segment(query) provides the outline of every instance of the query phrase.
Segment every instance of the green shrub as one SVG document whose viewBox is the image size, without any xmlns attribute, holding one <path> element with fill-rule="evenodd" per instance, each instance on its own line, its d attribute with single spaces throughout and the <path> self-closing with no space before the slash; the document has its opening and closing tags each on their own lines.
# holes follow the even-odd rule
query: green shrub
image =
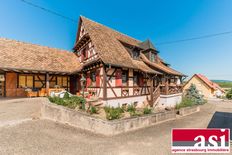
<svg viewBox="0 0 232 155">
<path fill-rule="evenodd" d="M 140 116 L 144 113 L 140 111 L 136 111 L 131 113 L 130 112 L 130 116 Z"/>
<path fill-rule="evenodd" d="M 130 115 L 131 116 L 137 116 L 142 115 L 138 112 L 137 112 L 135 107 L 132 103 L 131 105 L 128 105 L 127 110 L 128 113 L 129 111 Z"/>
<path fill-rule="evenodd" d="M 104 108 L 106 114 L 106 118 L 109 120 L 119 119 L 120 118 L 122 113 L 123 113 L 123 109 L 119 107 L 116 108 L 112 107 L 104 107 Z"/>
<path fill-rule="evenodd" d="M 188 98 L 184 97 L 181 102 L 182 103 L 180 103 L 176 105 L 176 109 L 179 109 L 185 107 L 193 106 L 194 105 L 194 101 Z"/>
<path fill-rule="evenodd" d="M 66 91 L 63 98 L 66 99 L 70 98 L 68 91 L 67 93 Z"/>
<path fill-rule="evenodd" d="M 50 102 L 54 103 L 58 105 L 67 106 L 68 108 L 75 109 L 76 107 L 86 103 L 85 99 L 82 97 L 75 96 L 67 97 L 67 96 L 63 98 L 55 97 L 49 97 Z"/>
<path fill-rule="evenodd" d="M 97 112 L 97 111 L 96 107 L 92 106 L 90 108 L 90 114 L 96 114 Z"/>
<path fill-rule="evenodd" d="M 152 109 L 151 109 L 147 107 L 146 106 L 143 110 L 143 114 L 151 114 L 152 113 Z"/>
<path fill-rule="evenodd" d="M 134 105 L 132 104 L 127 106 L 127 110 L 126 111 L 131 113 L 135 113 L 136 109 Z"/>
<path fill-rule="evenodd" d="M 54 103 L 58 105 L 61 105 L 66 106 L 66 105 L 65 101 L 61 98 L 57 97 L 49 97 L 50 102 Z"/>
<path fill-rule="evenodd" d="M 186 92 L 186 93 L 185 97 L 189 99 L 190 101 L 191 99 L 194 103 L 194 104 L 198 105 L 206 103 L 206 100 L 203 98 L 204 96 L 200 94 L 195 85 L 193 84 L 192 83 L 190 87 Z"/>
<path fill-rule="evenodd" d="M 232 89 L 231 89 L 227 92 L 226 97 L 227 99 L 231 100 L 232 98 Z"/>
</svg>

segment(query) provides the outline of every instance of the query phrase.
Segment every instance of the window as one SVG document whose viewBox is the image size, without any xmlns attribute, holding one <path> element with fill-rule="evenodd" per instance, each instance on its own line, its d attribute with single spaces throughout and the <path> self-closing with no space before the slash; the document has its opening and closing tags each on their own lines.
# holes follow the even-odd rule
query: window
<svg viewBox="0 0 232 155">
<path fill-rule="evenodd" d="M 37 75 L 39 76 L 35 75 L 34 78 L 34 87 L 37 88 L 45 88 L 46 86 L 46 85 L 45 82 L 46 84 L 45 79 L 45 75 Z"/>
<path fill-rule="evenodd" d="M 170 83 L 174 83 L 173 84 L 175 83 L 175 79 L 173 77 L 171 80 L 170 78 Z"/>
<path fill-rule="evenodd" d="M 92 82 L 96 82 L 96 73 L 95 72 L 91 72 L 91 77 L 90 77 Z"/>
<path fill-rule="evenodd" d="M 134 86 L 138 86 L 139 84 L 139 73 L 138 72 L 134 72 L 133 77 L 133 82 Z"/>
<path fill-rule="evenodd" d="M 19 74 L 18 77 L 18 87 L 21 88 L 40 88 L 38 89 L 47 87 L 46 86 L 46 79 L 45 75 L 37 75 L 23 74 Z M 53 76 L 51 75 L 49 79 L 49 86 L 50 88 L 54 88 L 57 85 L 61 87 L 62 88 L 69 88 L 70 84 L 69 85 L 70 78 L 67 76 Z"/>
<path fill-rule="evenodd" d="M 115 76 L 116 86 L 122 86 L 122 73 L 121 69 L 117 69 L 115 73 Z"/>
<path fill-rule="evenodd" d="M 86 49 L 82 49 L 84 50 L 82 51 L 84 59 L 86 58 Z"/>
<path fill-rule="evenodd" d="M 54 81 L 53 79 L 52 82 L 53 84 L 55 81 L 56 85 L 57 85 L 62 88 L 67 88 L 68 84 L 68 80 L 69 82 L 68 77 L 64 76 L 58 76 L 58 77 L 54 77 Z M 57 78 L 57 80 L 55 79 Z"/>
<path fill-rule="evenodd" d="M 139 51 L 132 51 L 132 55 L 133 59 L 138 59 L 139 55 Z"/>
<path fill-rule="evenodd" d="M 151 53 L 151 59 L 149 59 L 153 62 L 155 62 L 155 53 Z"/>
<path fill-rule="evenodd" d="M 19 79 L 18 83 L 19 81 L 18 86 L 20 88 L 26 88 L 24 87 L 32 88 L 33 86 L 33 76 L 29 75 L 19 75 Z"/>
<path fill-rule="evenodd" d="M 90 73 L 90 77 L 92 84 L 92 86 L 96 86 L 96 72 L 95 71 Z"/>
<path fill-rule="evenodd" d="M 56 77 L 52 76 L 49 76 L 49 86 L 50 88 L 54 88 L 56 84 Z"/>
<path fill-rule="evenodd" d="M 127 70 L 123 70 L 122 73 L 122 84 L 123 86 L 127 86 L 128 76 L 128 71 Z"/>
</svg>

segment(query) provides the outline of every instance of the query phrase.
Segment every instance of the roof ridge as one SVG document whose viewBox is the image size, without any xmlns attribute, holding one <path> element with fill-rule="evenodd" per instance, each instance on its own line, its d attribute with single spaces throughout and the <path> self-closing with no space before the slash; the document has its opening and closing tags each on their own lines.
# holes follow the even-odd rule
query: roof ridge
<svg viewBox="0 0 232 155">
<path fill-rule="evenodd" d="M 210 80 L 204 75 L 199 73 L 200 74 L 196 74 L 199 78 L 205 82 L 209 87 L 214 88 L 214 82 Z"/>
<path fill-rule="evenodd" d="M 71 51 L 67 50 L 54 47 L 50 47 L 45 45 L 41 45 L 34 43 L 32 43 L 24 41 L 13 39 L 2 37 L 0 37 L 0 40 L 11 41 L 12 41 L 24 44 L 31 45 L 35 46 L 42 47 L 50 49 L 59 50 L 61 52 L 74 53 Z"/>
<path fill-rule="evenodd" d="M 86 17 L 81 15 L 80 17 L 88 20 L 95 23 L 105 27 L 106 28 L 113 30 L 115 32 L 130 38 L 136 41 L 141 42 L 143 41 L 133 38 L 135 37 L 130 36 L 127 34 L 120 32 L 120 31 L 105 25 L 95 21 Z"/>
</svg>

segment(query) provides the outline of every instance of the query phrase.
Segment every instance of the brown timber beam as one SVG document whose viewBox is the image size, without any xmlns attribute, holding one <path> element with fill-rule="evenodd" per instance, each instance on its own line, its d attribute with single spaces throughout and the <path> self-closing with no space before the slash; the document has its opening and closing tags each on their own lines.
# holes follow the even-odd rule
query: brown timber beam
<svg viewBox="0 0 232 155">
<path fill-rule="evenodd" d="M 165 77 L 166 81 L 165 82 L 165 95 L 168 95 L 169 86 L 168 77 Z"/>
<path fill-rule="evenodd" d="M 103 100 L 106 100 L 107 98 L 107 80 L 106 69 L 105 71 L 106 68 L 104 64 L 103 67 Z"/>
<path fill-rule="evenodd" d="M 153 86 L 153 80 L 152 76 L 149 76 L 150 84 L 150 105 L 153 106 L 154 101 L 153 98 L 154 100 L 153 89 L 154 89 Z"/>
<path fill-rule="evenodd" d="M 49 93 L 49 86 L 50 88 L 49 83 L 49 73 L 46 73 L 46 92 L 48 96 L 51 95 L 47 93 Z"/>
</svg>

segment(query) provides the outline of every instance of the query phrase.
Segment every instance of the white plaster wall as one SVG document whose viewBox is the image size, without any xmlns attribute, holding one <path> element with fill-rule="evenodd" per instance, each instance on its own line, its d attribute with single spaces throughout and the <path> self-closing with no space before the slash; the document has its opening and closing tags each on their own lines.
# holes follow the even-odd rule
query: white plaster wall
<svg viewBox="0 0 232 155">
<path fill-rule="evenodd" d="M 180 103 L 182 100 L 182 93 L 178 94 L 170 95 L 161 95 L 159 101 L 157 105 L 159 107 L 165 108 L 166 107 L 175 107 L 175 105 Z"/>
<path fill-rule="evenodd" d="M 133 88 L 129 88 L 129 95 L 131 96 L 135 95 L 133 93 Z"/>
<path fill-rule="evenodd" d="M 102 98 L 103 98 L 103 89 L 99 89 L 98 95 L 100 95 L 97 97 Z"/>
<path fill-rule="evenodd" d="M 116 83 L 115 81 L 115 77 L 111 77 L 111 80 L 110 78 L 109 82 L 112 87 L 115 87 Z M 112 75 L 115 69 L 113 68 L 112 68 L 108 71 L 107 75 L 109 76 L 107 77 L 109 80 L 110 76 L 111 75 Z M 107 86 L 108 87 L 109 87 L 108 83 Z M 114 75 L 115 75 L 115 74 L 114 73 Z"/>
<path fill-rule="evenodd" d="M 138 104 L 142 103 L 147 100 L 146 97 L 147 96 L 139 96 L 137 97 L 131 97 L 127 98 L 115 99 L 105 101 L 105 105 L 108 106 L 116 107 L 121 106 L 126 103 L 127 104 L 131 104 L 135 102 L 138 102 Z"/>
<path fill-rule="evenodd" d="M 107 88 L 107 98 L 114 97 L 115 97 L 115 96 L 112 90 L 110 89 L 112 88 Z M 113 88 L 113 89 L 117 96 L 121 96 L 121 88 Z"/>
<path fill-rule="evenodd" d="M 114 87 L 115 87 L 116 84 L 115 77 L 111 77 L 110 81 L 109 82 L 113 88 Z M 108 87 L 110 86 L 108 85 L 107 83 Z M 108 78 L 109 78 L 109 77 L 108 76 Z"/>
<path fill-rule="evenodd" d="M 129 86 L 133 86 L 133 78 L 129 78 L 128 81 L 129 79 Z"/>
</svg>

